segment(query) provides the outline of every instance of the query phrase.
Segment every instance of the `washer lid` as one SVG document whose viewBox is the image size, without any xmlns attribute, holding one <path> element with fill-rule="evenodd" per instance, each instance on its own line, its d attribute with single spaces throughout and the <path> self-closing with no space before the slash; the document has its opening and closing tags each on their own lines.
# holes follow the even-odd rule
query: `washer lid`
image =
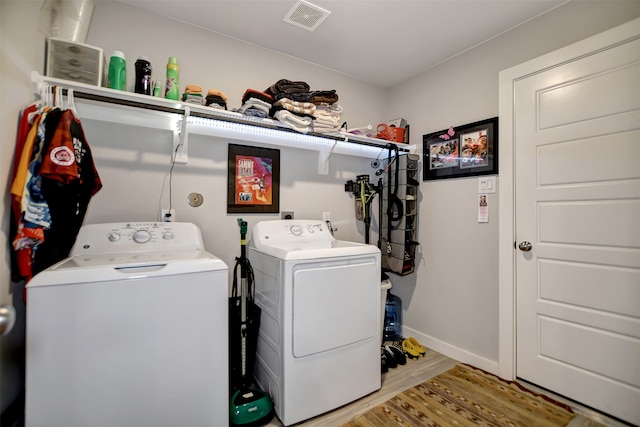
<svg viewBox="0 0 640 427">
<path fill-rule="evenodd" d="M 251 249 L 285 260 L 293 260 L 327 258 L 380 253 L 379 249 L 373 245 L 337 240 L 332 236 L 327 226 L 323 221 L 315 220 L 276 220 L 259 222 L 252 228 L 252 237 L 249 245 Z"/>
<path fill-rule="evenodd" d="M 33 277 L 26 286 L 32 288 L 41 286 L 60 285 L 79 283 L 118 281 L 153 277 L 182 275 L 192 273 L 223 271 L 226 279 L 228 269 L 227 265 L 220 259 L 213 255 L 204 251 L 195 250 L 191 251 L 150 252 L 99 254 L 82 254 L 70 257 L 52 266 Z"/>
</svg>

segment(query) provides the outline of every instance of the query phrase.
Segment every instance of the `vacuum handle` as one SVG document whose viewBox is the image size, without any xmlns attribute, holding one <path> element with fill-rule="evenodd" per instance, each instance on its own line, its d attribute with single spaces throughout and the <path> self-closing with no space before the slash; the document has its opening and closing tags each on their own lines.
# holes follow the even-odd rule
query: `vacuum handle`
<svg viewBox="0 0 640 427">
<path fill-rule="evenodd" d="M 247 257 L 246 252 L 246 240 L 247 226 L 247 222 L 242 219 L 243 218 L 238 218 L 237 221 L 240 227 L 241 241 L 241 260 L 243 261 L 241 265 L 241 278 L 246 278 L 247 276 L 246 265 L 245 267 L 244 261 Z M 243 296 L 244 294 L 244 288 L 243 290 Z"/>
<path fill-rule="evenodd" d="M 247 229 L 247 222 L 242 219 L 243 218 L 238 218 L 237 221 L 240 227 L 241 238 L 243 241 L 246 237 Z"/>
</svg>

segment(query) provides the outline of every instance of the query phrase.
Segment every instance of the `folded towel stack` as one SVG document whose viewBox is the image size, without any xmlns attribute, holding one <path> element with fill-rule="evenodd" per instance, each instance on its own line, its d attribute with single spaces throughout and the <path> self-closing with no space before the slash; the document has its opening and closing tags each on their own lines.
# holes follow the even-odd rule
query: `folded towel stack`
<svg viewBox="0 0 640 427">
<path fill-rule="evenodd" d="M 319 91 L 314 91 L 310 93 L 310 102 L 316 105 L 315 119 L 313 121 L 313 131 L 317 133 L 339 133 L 342 123 L 342 116 L 343 108 L 337 103 L 339 98 L 335 90 L 323 90 Z"/>
<path fill-rule="evenodd" d="M 314 119 L 315 105 L 309 102 L 310 85 L 303 81 L 293 81 L 285 79 L 280 79 L 264 91 L 274 97 L 275 101 L 270 111 L 270 115 L 280 121 L 287 124 L 296 131 L 303 133 L 307 133 L 311 130 L 312 120 Z"/>
<path fill-rule="evenodd" d="M 308 102 L 295 101 L 285 97 L 278 100 L 273 104 L 275 111 L 282 109 L 284 109 L 296 114 L 303 116 L 312 116 L 315 112 L 316 108 L 315 104 Z"/>
<path fill-rule="evenodd" d="M 333 104 L 337 103 L 339 98 L 335 90 L 324 90 L 320 91 L 314 91 L 309 94 L 311 95 L 310 102 L 311 102 L 317 105 L 322 104 Z"/>
<path fill-rule="evenodd" d="M 311 91 L 309 84 L 303 81 L 293 81 L 281 79 L 264 91 L 273 96 L 275 100 L 270 115 L 275 118 L 290 125 L 293 129 L 305 133 L 311 132 L 322 133 L 339 133 L 342 122 L 342 107 L 337 104 L 339 98 L 335 90 L 327 90 Z"/>
<path fill-rule="evenodd" d="M 343 108 L 336 103 L 331 104 L 327 103 L 322 103 L 316 106 L 315 114 L 315 118 L 313 121 L 313 132 L 320 133 L 334 133 L 339 132 L 342 124 L 342 114 Z"/>
<path fill-rule="evenodd" d="M 264 91 L 266 93 L 274 97 L 279 94 L 308 93 L 310 89 L 310 87 L 306 82 L 302 81 L 292 81 L 285 79 L 279 80 Z"/>
</svg>

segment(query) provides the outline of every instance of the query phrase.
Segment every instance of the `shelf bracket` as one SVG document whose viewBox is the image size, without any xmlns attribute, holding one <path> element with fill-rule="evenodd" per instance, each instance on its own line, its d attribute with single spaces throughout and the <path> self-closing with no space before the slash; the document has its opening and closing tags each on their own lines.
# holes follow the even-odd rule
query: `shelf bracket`
<svg viewBox="0 0 640 427">
<path fill-rule="evenodd" d="M 188 119 L 190 115 L 190 108 L 186 105 L 184 108 L 184 114 L 178 125 L 174 130 L 173 141 L 173 162 L 181 164 L 188 164 L 188 133 L 186 128 Z"/>
<path fill-rule="evenodd" d="M 318 173 L 321 175 L 329 175 L 329 159 L 334 151 L 339 141 L 335 141 L 331 146 L 327 145 L 323 146 L 321 150 L 318 153 Z"/>
</svg>

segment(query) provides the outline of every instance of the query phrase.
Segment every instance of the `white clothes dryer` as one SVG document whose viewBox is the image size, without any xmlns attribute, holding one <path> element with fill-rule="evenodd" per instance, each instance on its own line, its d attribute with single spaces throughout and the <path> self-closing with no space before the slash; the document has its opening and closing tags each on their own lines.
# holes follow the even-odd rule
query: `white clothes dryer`
<svg viewBox="0 0 640 427">
<path fill-rule="evenodd" d="M 70 256 L 35 276 L 27 285 L 26 378 L 25 426 L 79 426 L 227 426 L 229 417 L 228 356 L 228 267 L 223 261 L 205 251 L 200 231 L 194 224 L 168 222 L 120 223 L 87 225 L 81 228 Z"/>
<path fill-rule="evenodd" d="M 379 389 L 381 385 L 380 356 L 380 277 L 381 271 L 380 252 L 377 246 L 337 240 L 332 235 L 324 222 L 309 220 L 276 220 L 260 222 L 253 226 L 248 255 L 254 271 L 256 295 L 255 301 L 262 310 L 261 323 L 256 355 L 255 376 L 260 387 L 271 395 L 278 418 L 286 427 L 334 409 Z"/>
</svg>

